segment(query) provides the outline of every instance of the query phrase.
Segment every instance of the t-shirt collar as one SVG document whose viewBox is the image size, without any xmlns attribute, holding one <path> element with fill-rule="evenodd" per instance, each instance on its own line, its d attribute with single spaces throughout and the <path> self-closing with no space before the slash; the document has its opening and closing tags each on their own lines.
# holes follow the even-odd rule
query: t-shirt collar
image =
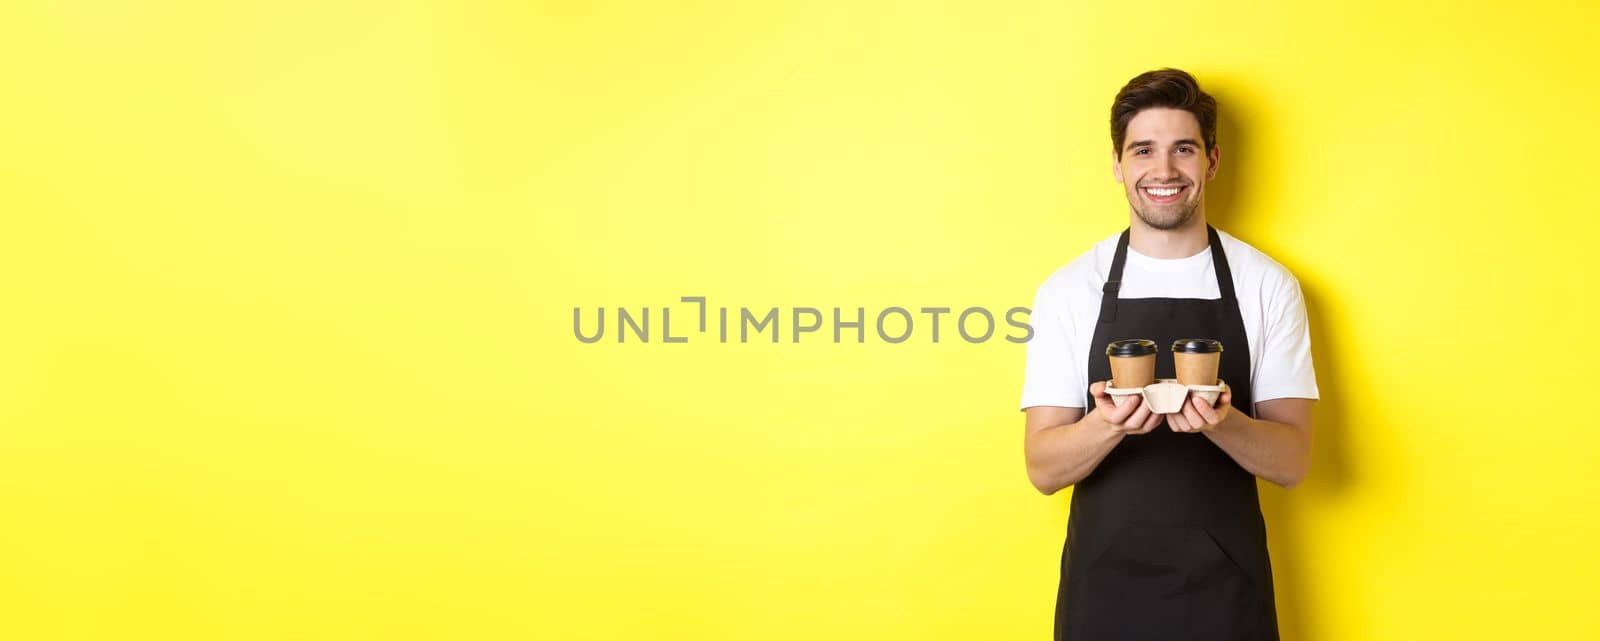
<svg viewBox="0 0 1600 641">
<path fill-rule="evenodd" d="M 1210 263 L 1211 249 L 1209 245 L 1199 253 L 1188 257 L 1173 259 L 1163 259 L 1146 256 L 1137 252 L 1130 246 L 1127 251 L 1127 260 L 1129 264 L 1138 265 L 1140 269 L 1149 271 L 1172 272 L 1179 272 L 1203 267 L 1202 263 Z"/>
</svg>

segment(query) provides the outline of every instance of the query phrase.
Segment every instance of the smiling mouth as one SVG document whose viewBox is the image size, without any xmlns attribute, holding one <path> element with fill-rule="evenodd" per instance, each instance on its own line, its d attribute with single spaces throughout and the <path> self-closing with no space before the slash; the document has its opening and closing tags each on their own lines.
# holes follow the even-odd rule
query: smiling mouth
<svg viewBox="0 0 1600 641">
<path fill-rule="evenodd" d="M 1155 187 L 1141 187 L 1140 190 L 1144 193 L 1145 197 L 1153 202 L 1160 203 L 1168 203 L 1177 201 L 1183 194 L 1187 188 L 1186 184 L 1177 186 Z"/>
</svg>

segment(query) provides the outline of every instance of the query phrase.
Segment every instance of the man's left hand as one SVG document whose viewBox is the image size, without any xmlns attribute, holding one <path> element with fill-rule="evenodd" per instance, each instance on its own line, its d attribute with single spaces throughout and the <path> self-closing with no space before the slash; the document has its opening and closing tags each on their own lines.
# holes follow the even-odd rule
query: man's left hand
<svg viewBox="0 0 1600 641">
<path fill-rule="evenodd" d="M 1164 415 L 1168 425 L 1174 432 L 1209 432 L 1229 418 L 1231 413 L 1231 388 L 1225 388 L 1219 396 L 1215 406 L 1208 405 L 1204 399 L 1197 395 L 1192 395 L 1186 401 L 1181 412 Z"/>
</svg>

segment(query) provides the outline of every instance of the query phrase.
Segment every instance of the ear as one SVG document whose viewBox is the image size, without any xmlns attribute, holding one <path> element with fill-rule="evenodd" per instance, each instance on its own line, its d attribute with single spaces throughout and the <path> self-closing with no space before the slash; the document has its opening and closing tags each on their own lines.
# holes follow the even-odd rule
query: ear
<svg viewBox="0 0 1600 641">
<path fill-rule="evenodd" d="M 1208 154 L 1209 160 L 1209 164 L 1206 175 L 1207 182 L 1213 180 L 1217 171 L 1221 156 L 1220 146 L 1214 145 Z"/>
<path fill-rule="evenodd" d="M 1115 178 L 1118 183 L 1123 183 L 1124 179 L 1120 167 L 1120 160 L 1116 151 L 1112 150 L 1112 161 L 1113 171 Z"/>
</svg>

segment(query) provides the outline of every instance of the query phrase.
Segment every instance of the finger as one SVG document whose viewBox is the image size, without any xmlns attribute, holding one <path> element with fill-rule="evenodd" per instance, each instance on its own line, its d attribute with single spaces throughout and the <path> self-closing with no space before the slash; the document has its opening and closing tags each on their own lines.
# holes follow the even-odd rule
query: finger
<svg viewBox="0 0 1600 641">
<path fill-rule="evenodd" d="M 1116 408 L 1114 401 L 1109 397 L 1093 397 L 1094 406 L 1100 413 L 1101 417 L 1108 417 Z"/>
<path fill-rule="evenodd" d="M 1206 424 L 1193 405 L 1189 403 L 1185 403 L 1182 412 L 1185 418 L 1193 431 L 1198 431 L 1206 425 Z"/>
<path fill-rule="evenodd" d="M 1148 417 L 1151 413 L 1148 404 L 1141 403 L 1136 411 L 1132 413 L 1124 423 L 1131 428 L 1136 428 L 1141 425 Z"/>
<path fill-rule="evenodd" d="M 1202 419 L 1207 423 L 1214 425 L 1220 422 L 1218 415 L 1206 401 L 1201 397 L 1195 396 L 1192 403 Z"/>
<path fill-rule="evenodd" d="M 1232 400 L 1231 389 L 1225 385 L 1219 396 L 1217 406 L 1230 405 Z"/>
<path fill-rule="evenodd" d="M 1108 386 L 1108 382 L 1094 382 L 1090 388 L 1090 392 L 1096 406 L 1101 409 L 1102 415 L 1109 418 L 1110 414 L 1118 409 L 1116 405 L 1116 399 L 1104 391 Z"/>
<path fill-rule="evenodd" d="M 1113 408 L 1107 415 L 1107 421 L 1114 424 L 1120 425 L 1126 422 L 1129 416 L 1139 409 L 1142 405 L 1140 396 L 1134 395 L 1126 397 L 1127 399 L 1122 406 Z"/>
<path fill-rule="evenodd" d="M 1103 393 L 1104 383 L 1100 382 L 1095 382 L 1090 385 L 1089 391 L 1093 402 L 1096 407 L 1101 409 L 1105 412 L 1109 412 L 1111 407 L 1109 396 Z"/>
<path fill-rule="evenodd" d="M 1172 430 L 1176 432 L 1187 432 L 1189 431 L 1187 422 L 1181 414 L 1167 414 L 1163 415 L 1167 423 Z"/>
<path fill-rule="evenodd" d="M 1163 416 L 1152 412 L 1146 419 L 1138 433 L 1142 434 L 1150 432 L 1162 422 Z"/>
</svg>

